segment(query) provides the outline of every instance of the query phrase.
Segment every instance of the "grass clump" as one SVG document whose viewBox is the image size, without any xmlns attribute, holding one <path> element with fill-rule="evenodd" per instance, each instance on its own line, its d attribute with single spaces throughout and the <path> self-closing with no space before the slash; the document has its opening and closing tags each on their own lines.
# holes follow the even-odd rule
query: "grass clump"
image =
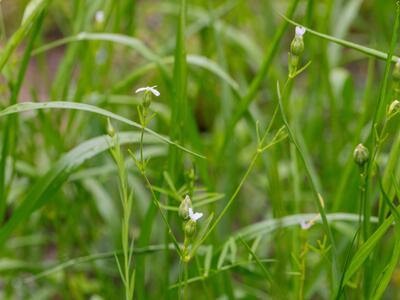
<svg viewBox="0 0 400 300">
<path fill-rule="evenodd" d="M 260 1 L 223 0 L 167 1 L 85 1 L 34 0 L 1 5 L 0 99 L 0 298 L 12 299 L 396 299 L 400 297 L 399 271 L 400 243 L 399 225 L 400 165 L 400 69 L 398 32 L 400 24 L 400 4 L 396 2 L 354 0 L 318 2 L 310 0 Z"/>
</svg>

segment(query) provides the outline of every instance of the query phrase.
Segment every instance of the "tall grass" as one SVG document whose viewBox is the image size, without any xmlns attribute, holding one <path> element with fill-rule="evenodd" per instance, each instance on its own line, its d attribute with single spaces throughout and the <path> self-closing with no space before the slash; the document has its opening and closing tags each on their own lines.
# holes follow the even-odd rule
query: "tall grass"
<svg viewBox="0 0 400 300">
<path fill-rule="evenodd" d="M 0 102 L 0 299 L 396 299 L 400 297 L 399 271 L 400 243 L 400 167 L 399 97 L 400 71 L 398 39 L 400 4 L 392 1 L 315 1 L 311 0 L 255 1 L 229 0 L 159 1 L 20 0 L 1 3 Z M 295 38 L 295 26 L 304 26 L 303 46 L 299 47 L 299 30 Z"/>
</svg>

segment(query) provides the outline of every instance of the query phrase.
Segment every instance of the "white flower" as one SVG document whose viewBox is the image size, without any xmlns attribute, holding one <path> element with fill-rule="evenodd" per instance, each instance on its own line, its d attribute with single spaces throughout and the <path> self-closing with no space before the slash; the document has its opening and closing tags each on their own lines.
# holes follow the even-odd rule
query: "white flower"
<svg viewBox="0 0 400 300">
<path fill-rule="evenodd" d="M 194 213 L 192 208 L 189 208 L 189 218 L 194 221 L 196 222 L 199 219 L 203 216 L 203 213 L 198 213 L 200 212 Z"/>
<path fill-rule="evenodd" d="M 157 86 L 153 86 L 151 87 L 146 87 L 138 88 L 135 92 L 135 93 L 146 92 L 150 92 L 156 96 L 160 96 L 160 92 L 154 88 L 158 87 Z"/>
<path fill-rule="evenodd" d="M 96 12 L 95 17 L 96 22 L 101 24 L 102 23 L 104 22 L 105 18 L 105 16 L 104 11 L 100 10 Z"/>
<path fill-rule="evenodd" d="M 300 37 L 304 35 L 306 31 L 306 29 L 304 27 L 300 26 L 296 26 L 295 30 L 296 36 L 299 36 Z"/>
<path fill-rule="evenodd" d="M 313 224 L 313 222 L 308 222 L 304 220 L 303 219 L 300 223 L 301 228 L 304 230 L 308 230 Z"/>
</svg>

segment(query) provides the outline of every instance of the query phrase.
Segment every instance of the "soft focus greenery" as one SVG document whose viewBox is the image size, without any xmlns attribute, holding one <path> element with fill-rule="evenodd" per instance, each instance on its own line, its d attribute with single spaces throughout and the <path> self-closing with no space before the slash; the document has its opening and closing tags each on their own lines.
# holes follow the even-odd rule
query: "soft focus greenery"
<svg viewBox="0 0 400 300">
<path fill-rule="evenodd" d="M 400 160 L 400 103 L 395 101 L 400 96 L 399 27 L 400 4 L 394 1 L 352 0 L 248 0 L 170 0 L 166 1 L 104 0 L 2 0 L 1 4 L 0 101 L 0 299 L 400 299 Z M 188 216 L 188 207 L 204 215 L 197 221 Z M 135 93 L 138 88 L 156 86 L 159 96 L 150 91 Z M 304 37 L 295 36 L 295 25 L 306 27 Z"/>
</svg>

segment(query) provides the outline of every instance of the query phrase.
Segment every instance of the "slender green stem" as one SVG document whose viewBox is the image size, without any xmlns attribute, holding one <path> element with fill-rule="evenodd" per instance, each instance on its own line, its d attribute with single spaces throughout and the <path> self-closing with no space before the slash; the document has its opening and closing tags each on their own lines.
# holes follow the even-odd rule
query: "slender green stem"
<svg viewBox="0 0 400 300">
<path fill-rule="evenodd" d="M 311 186 L 314 196 L 315 202 L 321 217 L 325 232 L 327 235 L 332 248 L 332 271 L 334 282 L 338 276 L 337 262 L 336 255 L 336 248 L 334 239 L 333 234 L 330 227 L 327 219 L 325 210 L 321 195 L 317 188 L 317 184 L 305 157 L 302 149 L 298 143 L 288 121 L 284 110 L 282 98 L 281 94 L 285 94 L 285 88 L 289 83 L 291 79 L 289 77 L 282 91 L 280 90 L 279 81 L 277 86 L 279 106 L 282 118 L 287 130 L 289 137 L 291 141 L 295 146 L 297 150 L 305 168 L 307 174 L 311 182 Z"/>
<path fill-rule="evenodd" d="M 121 228 L 121 239 L 123 255 L 123 267 L 122 269 L 117 257 L 116 258 L 122 281 L 124 285 L 125 299 L 129 300 L 133 298 L 134 287 L 132 283 L 134 279 L 134 271 L 131 272 L 132 255 L 129 249 L 133 247 L 133 240 L 130 239 L 130 229 L 131 214 L 133 202 L 132 192 L 129 192 L 127 173 L 125 165 L 125 161 L 121 150 L 118 135 L 114 136 L 114 148 L 111 149 L 112 156 L 117 166 L 118 170 L 120 193 L 123 214 Z"/>
<path fill-rule="evenodd" d="M 307 32 L 313 35 L 335 43 L 345 47 L 350 48 L 357 51 L 376 58 L 383 60 L 387 60 L 389 54 L 378 50 L 367 47 L 351 42 L 341 39 L 325 34 L 319 32 L 303 25 L 290 19 L 290 17 L 280 14 L 282 18 L 283 18 L 288 22 L 296 26 L 302 26 L 306 28 Z M 396 62 L 400 58 L 397 56 L 391 56 L 390 59 L 391 62 Z"/>
<path fill-rule="evenodd" d="M 241 189 L 254 167 L 256 162 L 259 157 L 265 150 L 269 148 L 269 144 L 265 146 L 263 145 L 267 136 L 271 129 L 275 119 L 278 111 L 278 107 L 276 107 L 270 122 L 264 134 L 258 143 L 257 151 L 254 153 L 251 161 L 239 184 L 230 198 L 228 202 L 225 206 L 222 211 L 210 227 L 199 243 L 191 250 L 190 257 L 192 257 L 197 249 L 209 236 L 216 227 L 227 212 L 239 193 Z M 271 143 L 274 144 L 274 142 Z"/>
</svg>

